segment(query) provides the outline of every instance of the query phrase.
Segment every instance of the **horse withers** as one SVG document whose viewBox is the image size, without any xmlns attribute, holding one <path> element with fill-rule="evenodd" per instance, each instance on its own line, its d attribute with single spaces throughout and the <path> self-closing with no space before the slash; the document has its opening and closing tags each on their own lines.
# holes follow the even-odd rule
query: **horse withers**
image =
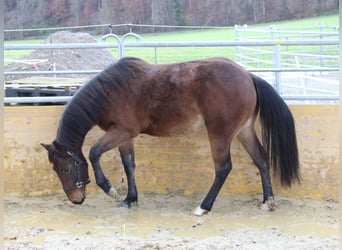
<svg viewBox="0 0 342 250">
<path fill-rule="evenodd" d="M 250 73 L 236 63 L 224 58 L 214 58 L 167 64 L 150 64 L 138 58 L 126 57 L 111 65 L 93 78 L 78 91 L 67 105 L 60 120 L 56 139 L 50 144 L 42 144 L 48 151 L 48 157 L 61 182 L 67 196 L 74 204 L 82 204 L 85 198 L 85 188 L 89 182 L 87 161 L 82 152 L 82 146 L 86 135 L 93 126 L 99 126 L 106 133 L 90 148 L 89 157 L 95 176 L 97 185 L 112 197 L 116 192 L 104 174 L 99 161 L 102 154 L 111 149 L 118 147 L 127 178 L 128 192 L 123 204 L 128 207 L 138 200 L 134 171 L 136 166 L 135 161 L 133 139 L 140 134 L 146 134 L 154 136 L 178 136 L 187 133 L 199 119 L 203 121 L 207 130 L 215 172 L 215 179 L 206 196 L 200 205 L 195 211 L 195 215 L 202 215 L 211 210 L 215 200 L 232 167 L 230 149 L 232 140 L 237 137 L 251 157 L 259 170 L 261 176 L 263 192 L 263 202 L 271 211 L 274 206 L 274 201 L 270 175 L 269 165 L 273 166 L 274 174 L 280 177 L 281 184 L 288 187 L 294 182 L 300 182 L 297 143 L 293 116 L 285 102 L 266 81 Z M 262 130 L 262 145 L 257 137 L 254 126 L 259 113 Z"/>
</svg>

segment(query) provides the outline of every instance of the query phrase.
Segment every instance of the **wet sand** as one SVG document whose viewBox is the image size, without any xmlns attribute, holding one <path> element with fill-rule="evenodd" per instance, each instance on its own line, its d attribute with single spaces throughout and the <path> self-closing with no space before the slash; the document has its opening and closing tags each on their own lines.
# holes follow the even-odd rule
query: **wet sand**
<svg viewBox="0 0 342 250">
<path fill-rule="evenodd" d="M 338 203 L 333 201 L 319 201 L 281 197 L 275 197 L 276 208 L 274 212 L 268 212 L 260 209 L 261 195 L 235 195 L 218 198 L 211 212 L 203 217 L 197 217 L 192 214 L 193 209 L 198 206 L 204 195 L 195 196 L 140 194 L 139 199 L 139 204 L 130 209 L 119 207 L 120 203 L 101 193 L 89 195 L 84 204 L 80 206 L 71 204 L 63 194 L 59 195 L 43 197 L 5 197 L 5 249 L 197 249 L 329 249 L 338 249 Z"/>
</svg>

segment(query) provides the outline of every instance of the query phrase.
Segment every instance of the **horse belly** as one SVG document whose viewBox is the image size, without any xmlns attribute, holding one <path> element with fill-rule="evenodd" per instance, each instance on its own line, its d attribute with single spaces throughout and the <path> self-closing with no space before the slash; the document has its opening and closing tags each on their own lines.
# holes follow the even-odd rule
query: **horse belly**
<svg viewBox="0 0 342 250">
<path fill-rule="evenodd" d="M 177 129 L 177 127 L 174 128 L 174 134 L 177 135 L 181 136 L 184 135 L 196 133 L 204 124 L 204 120 L 202 116 L 198 114 L 198 115 L 189 120 L 187 123 L 181 124 L 180 125 Z"/>
<path fill-rule="evenodd" d="M 181 115 L 177 116 L 178 115 L 172 115 L 172 118 L 164 120 L 165 119 L 159 120 L 149 126 L 143 133 L 156 136 L 168 136 L 172 137 L 179 136 L 183 136 L 196 133 L 203 125 L 204 123 L 203 115 L 197 114 L 190 117 L 185 117 Z"/>
</svg>

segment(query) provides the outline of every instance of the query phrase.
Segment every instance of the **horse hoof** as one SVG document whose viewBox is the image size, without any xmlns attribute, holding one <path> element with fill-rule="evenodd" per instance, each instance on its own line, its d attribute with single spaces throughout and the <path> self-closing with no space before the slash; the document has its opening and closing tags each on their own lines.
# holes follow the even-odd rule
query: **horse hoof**
<svg viewBox="0 0 342 250">
<path fill-rule="evenodd" d="M 131 208 L 132 205 L 137 206 L 138 204 L 139 203 L 135 200 L 133 201 L 125 200 L 121 202 L 121 207 L 130 208 Z"/>
<path fill-rule="evenodd" d="M 121 203 L 121 207 L 128 208 L 132 207 L 131 206 L 130 203 L 126 202 L 127 201 L 122 201 Z"/>
<path fill-rule="evenodd" d="M 118 194 L 116 188 L 112 186 L 111 187 L 110 189 L 106 194 L 116 200 L 118 198 L 117 195 Z"/>
<path fill-rule="evenodd" d="M 204 209 L 202 209 L 199 205 L 194 211 L 194 215 L 199 216 L 203 216 L 203 215 L 208 213 L 208 211 Z"/>
<path fill-rule="evenodd" d="M 269 197 L 268 201 L 267 199 L 266 202 L 261 205 L 261 210 L 268 211 L 273 211 L 275 210 L 275 206 L 274 199 L 273 197 Z"/>
</svg>

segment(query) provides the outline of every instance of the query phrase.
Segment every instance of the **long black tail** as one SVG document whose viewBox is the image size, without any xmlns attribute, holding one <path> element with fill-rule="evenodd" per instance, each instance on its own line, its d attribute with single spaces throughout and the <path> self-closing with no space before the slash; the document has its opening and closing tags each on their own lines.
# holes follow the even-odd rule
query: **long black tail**
<svg viewBox="0 0 342 250">
<path fill-rule="evenodd" d="M 273 166 L 274 174 L 279 176 L 282 186 L 290 186 L 295 181 L 300 182 L 298 152 L 295 128 L 294 120 L 291 112 L 286 104 L 270 84 L 269 84 L 264 80 L 254 75 L 252 75 L 258 98 L 259 114 L 262 130 L 262 141 L 267 153 L 269 164 Z"/>
</svg>

